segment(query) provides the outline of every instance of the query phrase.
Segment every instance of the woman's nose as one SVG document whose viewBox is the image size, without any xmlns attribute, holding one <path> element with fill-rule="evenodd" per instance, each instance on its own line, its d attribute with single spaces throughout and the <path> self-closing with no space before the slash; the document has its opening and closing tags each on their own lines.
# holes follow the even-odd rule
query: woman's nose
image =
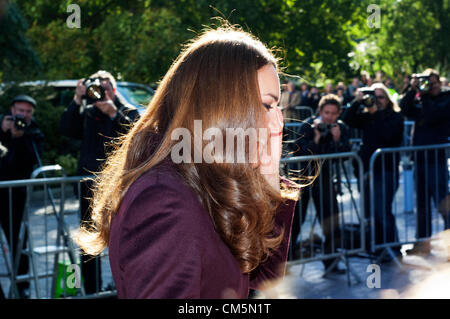
<svg viewBox="0 0 450 319">
<path fill-rule="evenodd" d="M 284 120 L 283 115 L 281 111 L 278 107 L 274 107 L 277 113 L 278 123 L 280 127 L 282 127 L 284 122 Z"/>
</svg>

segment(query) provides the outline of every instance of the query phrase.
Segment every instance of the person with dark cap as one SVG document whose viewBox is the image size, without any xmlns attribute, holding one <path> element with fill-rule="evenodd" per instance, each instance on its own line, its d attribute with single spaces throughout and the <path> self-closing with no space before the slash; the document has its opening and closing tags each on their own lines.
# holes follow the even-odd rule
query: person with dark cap
<svg viewBox="0 0 450 319">
<path fill-rule="evenodd" d="M 121 101 L 116 93 L 116 81 L 108 71 L 100 70 L 90 76 L 88 80 L 80 79 L 75 90 L 74 98 L 64 112 L 61 119 L 61 133 L 66 136 L 81 140 L 80 158 L 78 164 L 77 174 L 81 176 L 91 175 L 99 170 L 108 152 L 108 144 L 115 138 L 127 132 L 131 125 L 139 116 L 137 109 L 124 101 Z M 81 259 L 82 263 L 81 270 L 84 281 L 84 287 L 87 294 L 99 293 L 102 289 L 101 265 L 100 258 L 82 254 Z M 92 182 L 88 180 L 81 183 L 80 206 L 82 224 L 91 219 L 90 204 Z M 97 81 L 98 92 L 103 91 L 102 97 L 95 101 L 89 100 L 88 95 L 94 87 L 89 85 L 88 81 Z"/>
<path fill-rule="evenodd" d="M 25 95 L 19 95 L 14 98 L 9 112 L 0 116 L 1 129 L 0 130 L 0 142 L 6 149 L 6 154 L 0 158 L 0 181 L 29 179 L 34 167 L 38 162 L 39 155 L 42 151 L 43 139 L 43 135 L 33 117 L 36 107 L 36 102 L 32 97 Z M 2 227 L 14 257 L 19 247 L 19 232 L 23 217 L 27 193 L 25 187 L 14 187 L 12 190 L 11 203 L 8 188 L 0 188 L 0 219 Z M 18 271 L 17 275 L 28 274 L 28 260 L 23 255 L 18 258 L 20 258 Z M 25 298 L 29 297 L 29 282 L 22 282 L 17 285 L 20 298 Z M 10 205 L 12 214 L 12 220 L 10 220 Z M 23 248 L 25 248 L 26 241 L 25 239 Z"/>
</svg>

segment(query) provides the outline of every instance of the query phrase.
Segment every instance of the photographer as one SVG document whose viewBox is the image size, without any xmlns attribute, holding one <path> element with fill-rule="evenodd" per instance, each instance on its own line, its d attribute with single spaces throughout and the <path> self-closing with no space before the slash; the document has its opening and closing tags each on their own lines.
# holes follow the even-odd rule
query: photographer
<svg viewBox="0 0 450 319">
<path fill-rule="evenodd" d="M 337 193 L 332 184 L 334 174 L 337 174 L 340 168 L 333 167 L 334 163 L 327 159 L 322 165 L 320 174 L 314 183 L 303 190 L 300 200 L 300 205 L 297 205 L 297 211 L 294 217 L 292 233 L 293 257 L 297 259 L 300 248 L 296 241 L 300 231 L 300 225 L 304 223 L 310 195 L 312 195 L 317 215 L 319 218 L 325 239 L 324 248 L 324 254 L 330 254 L 335 253 L 340 241 L 340 235 L 338 217 L 339 211 L 336 197 Z M 332 93 L 321 97 L 318 107 L 318 116 L 313 116 L 305 120 L 300 130 L 300 139 L 298 145 L 299 149 L 294 156 L 315 155 L 350 151 L 350 146 L 348 138 L 348 129 L 342 121 L 337 121 L 341 111 L 341 104 L 338 97 Z M 324 260 L 323 263 L 326 270 L 333 264 L 333 260 Z M 331 271 L 343 273 L 346 270 L 335 268 Z M 306 176 L 314 173 L 305 171 Z"/>
<path fill-rule="evenodd" d="M 395 110 L 395 104 L 391 99 L 385 86 L 381 83 L 377 83 L 368 88 L 358 89 L 354 100 L 344 114 L 342 119 L 351 127 L 363 129 L 362 146 L 359 154 L 363 162 L 365 176 L 364 181 L 366 198 L 365 203 L 365 210 L 366 218 L 370 219 L 369 167 L 372 154 L 379 148 L 394 147 L 402 146 L 404 124 L 402 115 Z M 394 214 L 392 214 L 392 204 L 398 185 L 398 174 L 399 156 L 395 156 L 395 162 L 391 154 L 387 154 L 376 162 L 374 170 L 375 226 L 375 244 L 397 241 L 398 237 Z M 400 247 L 393 247 L 394 254 L 401 256 Z"/>
<path fill-rule="evenodd" d="M 11 108 L 9 113 L 0 116 L 1 129 L 0 132 L 0 143 L 4 148 L 2 157 L 0 157 L 0 181 L 29 179 L 33 170 L 34 165 L 38 162 L 38 155 L 36 152 L 40 153 L 42 149 L 43 136 L 36 123 L 33 118 L 36 105 L 36 101 L 28 95 L 19 95 L 13 99 Z M 12 190 L 12 202 L 9 201 L 9 192 L 8 188 L 0 188 L 0 221 L 14 257 L 18 248 L 20 226 L 22 222 L 27 193 L 25 187 L 14 187 Z M 28 259 L 21 255 L 19 263 L 18 275 L 24 274 L 28 273 Z M 18 284 L 19 293 L 21 298 L 25 298 L 29 297 L 29 282 L 23 282 Z M 10 233 L 10 223 L 12 223 L 12 235 Z M 12 213 L 12 220 L 10 220 L 10 206 Z M 26 239 L 25 238 L 23 248 L 25 248 Z M 10 236 L 12 236 L 12 244 L 10 241 Z"/>
<path fill-rule="evenodd" d="M 415 121 L 412 139 L 413 145 L 427 145 L 448 143 L 448 138 L 450 134 L 450 90 L 442 91 L 440 77 L 436 70 L 428 69 L 422 74 L 413 75 L 410 85 L 406 87 L 406 93 L 399 103 L 404 115 Z M 417 181 L 416 186 L 417 198 L 417 238 L 429 238 L 432 233 L 431 210 L 431 199 L 433 198 L 435 205 L 443 217 L 445 230 L 450 228 L 450 209 L 448 203 L 448 177 L 447 158 L 444 150 L 417 151 L 415 167 Z M 408 251 L 408 254 L 428 255 L 430 251 L 430 245 L 429 240 L 415 245 L 413 249 Z"/>
<path fill-rule="evenodd" d="M 122 103 L 116 95 L 116 81 L 110 73 L 105 71 L 98 71 L 87 79 L 78 80 L 74 98 L 63 114 L 61 120 L 61 131 L 63 135 L 82 140 L 77 174 L 82 176 L 89 175 L 98 171 L 108 152 L 108 144 L 113 139 L 127 132 L 128 128 L 139 116 L 138 112 L 133 106 Z M 82 255 L 82 272 L 84 279 L 85 290 L 87 294 L 99 292 L 102 287 L 101 276 L 101 264 L 99 259 L 91 256 Z M 81 183 L 80 205 L 81 209 L 81 222 L 90 220 L 89 200 L 92 196 L 90 189 L 92 185 L 90 181 Z"/>
</svg>

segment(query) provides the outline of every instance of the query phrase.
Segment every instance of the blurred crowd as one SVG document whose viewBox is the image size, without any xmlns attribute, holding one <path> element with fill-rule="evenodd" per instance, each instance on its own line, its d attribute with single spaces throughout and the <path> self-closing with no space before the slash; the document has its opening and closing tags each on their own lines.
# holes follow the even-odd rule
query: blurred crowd
<svg viewBox="0 0 450 319">
<path fill-rule="evenodd" d="M 280 100 L 280 105 L 286 121 L 285 130 L 286 142 L 289 153 L 294 156 L 321 155 L 331 156 L 335 153 L 347 152 L 355 148 L 349 143 L 353 132 L 358 131 L 358 143 L 356 149 L 363 165 L 362 170 L 364 174 L 360 176 L 354 162 L 355 177 L 362 182 L 364 189 L 365 218 L 371 223 L 368 234 L 374 229 L 373 239 L 377 246 L 389 244 L 393 255 L 402 258 L 401 247 L 396 222 L 392 209 L 393 201 L 401 179 L 400 155 L 394 151 L 405 144 L 404 134 L 406 130 L 405 119 L 413 123 L 412 130 L 406 133 L 411 136 L 410 144 L 418 147 L 408 155 L 414 169 L 414 179 L 410 182 L 415 185 L 417 214 L 416 227 L 416 238 L 422 240 L 406 253 L 416 255 L 429 255 L 431 250 L 429 239 L 432 235 L 432 204 L 443 217 L 444 229 L 450 229 L 450 199 L 448 187 L 448 153 L 442 145 L 449 143 L 450 129 L 450 92 L 447 79 L 440 76 L 436 70 L 428 69 L 422 73 L 404 77 L 401 87 L 396 87 L 390 78 L 383 79 L 381 71 L 373 79 L 366 73 L 354 78 L 349 85 L 339 81 L 335 87 L 329 82 L 322 90 L 302 82 L 298 91 L 293 81 L 286 82 Z M 339 175 L 342 168 L 335 167 L 332 160 L 321 161 L 320 173 L 313 184 L 304 189 L 297 208 L 298 212 L 294 217 L 292 245 L 292 259 L 301 258 L 302 244 L 298 239 L 306 214 L 309 198 L 312 197 L 324 238 L 322 253 L 330 256 L 337 251 L 344 235 L 339 225 L 339 208 L 337 198 L 341 188 Z M 323 259 L 325 270 L 341 272 L 345 269 L 337 269 L 335 260 Z M 377 150 L 386 148 L 395 150 L 382 156 L 372 163 L 373 156 Z M 384 249 L 370 251 L 381 259 L 384 255 Z M 299 169 L 306 169 L 301 164 Z"/>
<path fill-rule="evenodd" d="M 297 106 L 308 106 L 316 113 L 320 98 L 328 94 L 334 94 L 338 96 L 342 106 L 346 106 L 355 98 L 357 89 L 364 87 L 370 87 L 375 83 L 380 83 L 384 84 L 392 98 L 397 102 L 401 95 L 405 93 L 410 85 L 411 79 L 411 75 L 404 75 L 402 84 L 395 85 L 393 79 L 385 76 L 382 71 L 377 71 L 373 77 L 367 72 L 362 72 L 361 75 L 353 78 L 350 83 L 345 83 L 344 81 L 340 81 L 335 84 L 330 80 L 326 80 L 324 86 L 311 85 L 306 82 L 297 82 L 293 80 L 286 80 L 282 86 L 282 94 L 279 105 L 283 108 L 285 117 L 288 117 L 288 109 Z M 448 79 L 445 77 L 440 77 L 441 87 L 448 87 Z"/>
</svg>

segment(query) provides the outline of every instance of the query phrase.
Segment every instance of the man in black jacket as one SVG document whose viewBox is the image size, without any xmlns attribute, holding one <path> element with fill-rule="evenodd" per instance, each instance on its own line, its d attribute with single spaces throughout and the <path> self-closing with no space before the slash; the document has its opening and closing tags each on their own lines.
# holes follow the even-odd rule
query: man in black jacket
<svg viewBox="0 0 450 319">
<path fill-rule="evenodd" d="M 401 110 L 408 118 L 415 121 L 412 141 L 414 145 L 427 145 L 448 143 L 450 132 L 450 91 L 442 91 L 440 77 L 436 70 L 429 69 L 422 74 L 428 78 L 428 87 L 419 88 L 419 81 L 414 75 L 412 81 L 400 103 Z M 445 230 L 450 228 L 450 214 L 448 184 L 448 176 L 447 159 L 445 150 L 432 151 L 419 151 L 415 159 L 417 181 L 416 186 L 417 198 L 417 238 L 429 238 L 432 233 L 431 210 L 431 200 L 433 199 L 436 207 L 443 217 Z M 408 254 L 428 255 L 430 251 L 430 244 L 428 240 L 415 246 Z"/>
<path fill-rule="evenodd" d="M 37 124 L 33 118 L 36 105 L 36 101 L 28 95 L 19 95 L 13 99 L 12 105 L 9 113 L 0 116 L 1 129 L 0 132 L 0 145 L 3 145 L 7 152 L 0 157 L 0 181 L 27 179 L 30 178 L 34 166 L 38 161 L 38 157 L 42 150 L 43 136 Z M 12 203 L 9 199 L 9 192 L 8 188 L 0 188 L 0 218 L 1 224 L 14 256 L 19 248 L 18 246 L 20 226 L 22 222 L 27 193 L 25 187 L 16 187 L 12 189 Z M 28 273 L 28 259 L 21 255 L 19 262 L 18 276 L 19 275 Z M 19 293 L 21 298 L 25 298 L 29 297 L 28 293 L 29 287 L 29 282 L 23 282 L 18 284 Z M 12 218 L 10 221 L 10 208 L 11 204 Z M 22 246 L 25 249 L 26 237 Z M 10 233 L 10 222 L 12 225 L 12 233 Z"/>
<path fill-rule="evenodd" d="M 108 151 L 108 143 L 128 130 L 130 125 L 139 117 L 138 111 L 132 106 L 121 102 L 116 95 L 116 81 L 110 73 L 105 71 L 99 71 L 89 77 L 98 80 L 104 90 L 104 98 L 91 104 L 87 105 L 85 79 L 78 80 L 74 98 L 63 114 L 61 120 L 61 130 L 62 134 L 82 141 L 77 174 L 83 176 L 98 172 L 102 163 L 105 159 Z M 101 264 L 99 258 L 90 256 L 82 255 L 82 272 L 84 279 L 85 290 L 87 294 L 99 292 L 102 288 L 101 273 Z M 82 222 L 90 221 L 89 198 L 93 197 L 91 192 L 92 182 L 85 182 L 81 184 L 80 206 Z"/>
<path fill-rule="evenodd" d="M 324 254 L 330 254 L 335 253 L 340 244 L 340 235 L 338 213 L 337 192 L 334 187 L 333 182 L 333 178 L 339 169 L 333 161 L 327 160 L 322 163 L 320 174 L 312 185 L 303 190 L 299 205 L 297 205 L 293 223 L 292 232 L 293 258 L 299 257 L 299 246 L 295 243 L 300 232 L 300 227 L 303 223 L 305 219 L 310 195 L 312 195 L 316 212 L 320 222 L 325 239 L 324 246 Z M 348 127 L 341 121 L 337 121 L 341 111 L 341 104 L 338 97 L 333 94 L 329 94 L 322 97 L 318 105 L 319 114 L 306 119 L 300 130 L 297 146 L 299 150 L 293 155 L 297 156 L 327 154 L 333 153 L 350 151 L 349 136 Z M 326 271 L 333 264 L 333 260 L 323 260 Z M 314 175 L 314 171 L 306 171 L 307 167 L 303 163 L 301 167 L 306 175 Z M 330 271 L 343 272 L 343 269 L 334 268 Z"/>
<path fill-rule="evenodd" d="M 370 221 L 370 197 L 369 180 L 370 160 L 373 153 L 379 148 L 398 147 L 402 145 L 403 138 L 404 122 L 402 115 L 395 110 L 396 106 L 390 97 L 387 89 L 382 83 L 376 83 L 371 87 L 375 95 L 374 103 L 366 106 L 366 111 L 362 110 L 364 94 L 358 89 L 354 100 L 341 118 L 351 127 L 363 130 L 362 145 L 359 154 L 363 162 L 365 195 L 365 217 Z M 392 212 L 392 204 L 398 185 L 398 175 L 399 156 L 386 155 L 380 156 L 375 163 L 373 172 L 374 176 L 374 190 L 373 198 L 375 231 L 374 236 L 376 244 L 383 244 L 398 241 L 398 235 L 394 216 Z M 400 247 L 391 247 L 395 255 L 401 256 Z M 379 254 L 383 251 L 374 251 L 375 254 Z"/>
</svg>

